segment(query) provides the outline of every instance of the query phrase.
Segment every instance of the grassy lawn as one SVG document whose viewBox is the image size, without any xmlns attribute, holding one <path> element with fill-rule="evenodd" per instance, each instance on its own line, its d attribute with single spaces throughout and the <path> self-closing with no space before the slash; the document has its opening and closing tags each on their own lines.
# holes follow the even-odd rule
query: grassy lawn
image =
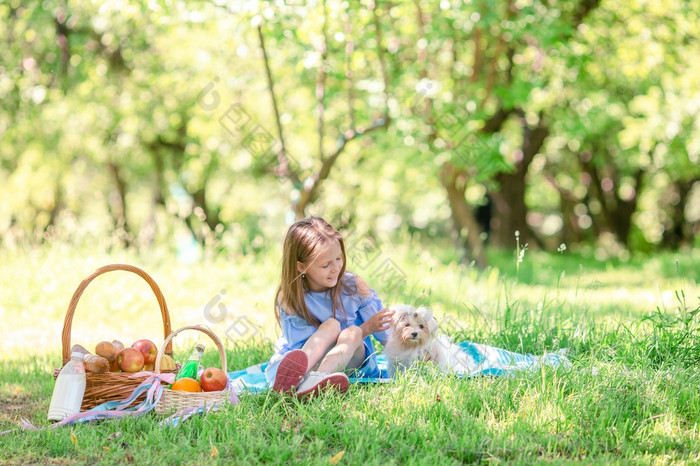
<svg viewBox="0 0 700 466">
<path fill-rule="evenodd" d="M 573 462 L 607 464 L 700 463 L 700 372 L 699 301 L 700 251 L 633 258 L 626 262 L 601 262 L 564 252 L 560 255 L 528 252 L 517 269 L 513 252 L 491 253 L 492 268 L 482 272 L 441 259 L 441 251 L 425 251 L 408 243 L 380 250 L 378 261 L 387 256 L 406 279 L 400 287 L 353 255 L 350 266 L 378 290 L 386 304 L 405 302 L 430 305 L 446 331 L 457 340 L 467 339 L 522 352 L 540 353 L 566 347 L 574 366 L 568 371 L 544 370 L 500 378 L 457 379 L 437 375 L 431 366 L 417 367 L 390 384 L 352 386 L 344 397 L 329 393 L 305 404 L 273 393 L 241 396 L 241 403 L 205 417 L 195 417 L 174 428 L 161 428 L 158 415 L 34 432 L 18 430 L 21 416 L 40 427 L 48 425 L 46 414 L 53 386 L 51 370 L 60 364 L 61 330 L 69 300 L 81 280 L 101 265 L 123 262 L 140 266 L 152 275 L 167 299 L 173 328 L 199 323 L 209 325 L 224 342 L 231 371 L 268 359 L 277 334 L 271 309 L 279 259 L 277 250 L 256 256 L 218 256 L 193 264 L 179 263 L 166 251 L 138 255 L 128 252 L 97 253 L 88 249 L 77 251 L 61 245 L 20 251 L 0 251 L 0 316 L 4 330 L 0 350 L 0 431 L 12 431 L 0 437 L 1 463 L 109 463 L 166 464 L 195 463 L 326 463 L 342 454 L 339 464 L 381 463 L 418 464 Z M 150 338 L 160 344 L 164 338 L 154 294 L 139 277 L 125 272 L 112 272 L 94 280 L 81 299 L 73 320 L 72 342 L 91 348 L 100 340 Z M 198 334 L 175 340 L 176 356 L 185 357 Z M 209 342 L 206 362 L 217 365 L 217 356 Z"/>
</svg>

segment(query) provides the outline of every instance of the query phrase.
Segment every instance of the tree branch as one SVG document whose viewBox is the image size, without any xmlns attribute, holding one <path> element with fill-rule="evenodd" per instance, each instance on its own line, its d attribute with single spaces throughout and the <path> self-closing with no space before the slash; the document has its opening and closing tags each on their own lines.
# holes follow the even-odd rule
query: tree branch
<svg viewBox="0 0 700 466">
<path fill-rule="evenodd" d="M 421 38 L 425 39 L 426 32 L 425 31 L 426 27 L 426 23 L 424 15 L 422 8 L 420 4 L 420 0 L 413 0 L 416 8 L 418 25 L 421 34 Z M 427 76 L 427 66 L 428 60 L 427 53 L 425 49 L 418 50 L 417 61 L 423 62 L 424 66 L 420 69 L 419 74 L 422 79 L 425 79 Z"/>
<path fill-rule="evenodd" d="M 573 23 L 574 29 L 580 25 L 588 14 L 594 9 L 598 7 L 600 3 L 600 0 L 583 0 L 579 5 L 579 7 L 573 17 Z"/>
<path fill-rule="evenodd" d="M 382 46 L 383 40 L 383 35 L 380 21 L 376 11 L 376 4 L 374 9 L 372 7 L 373 21 L 375 26 L 375 30 L 377 51 L 384 87 L 384 92 L 385 114 L 388 121 L 388 111 L 389 89 L 389 78 L 386 65 L 384 50 Z"/>
<path fill-rule="evenodd" d="M 515 109 L 505 109 L 502 107 L 486 121 L 484 125 L 480 130 L 481 133 L 487 134 L 491 134 L 500 131 L 502 126 L 511 114 L 515 112 Z"/>
<path fill-rule="evenodd" d="M 308 204 L 314 200 L 316 196 L 321 183 L 328 178 L 331 169 L 337 159 L 342 153 L 349 142 L 379 129 L 388 128 L 391 119 L 387 118 L 380 118 L 374 121 L 367 129 L 349 130 L 344 134 L 340 136 L 337 149 L 329 156 L 323 159 L 321 168 L 318 173 L 314 175 L 312 185 L 307 189 L 303 189 L 298 203 L 297 214 L 302 214 Z"/>
<path fill-rule="evenodd" d="M 299 218 L 304 217 L 306 207 L 309 203 L 313 202 L 317 196 L 320 186 L 328 177 L 333 166 L 338 158 L 344 151 L 348 143 L 377 130 L 389 128 L 390 120 L 388 107 L 389 79 L 384 61 L 385 57 L 382 47 L 382 37 L 380 27 L 379 29 L 380 22 L 376 13 L 376 2 L 371 5 L 374 16 L 377 51 L 383 81 L 385 85 L 385 108 L 382 116 L 374 120 L 366 129 L 359 127 L 352 127 L 340 135 L 337 147 L 335 151 L 327 157 L 322 154 L 321 158 L 322 164 L 320 169 L 312 178 L 310 186 L 303 186 L 301 190 L 299 200 L 295 206 L 295 215 Z"/>
<path fill-rule="evenodd" d="M 326 0 L 322 3 L 323 12 L 322 35 L 322 41 L 319 47 L 321 58 L 319 66 L 317 83 L 316 84 L 317 112 L 318 149 L 318 153 L 321 160 L 324 160 L 323 142 L 324 136 L 324 111 L 325 81 L 326 77 L 325 68 L 328 57 L 328 52 L 327 23 L 328 21 Z"/>
<path fill-rule="evenodd" d="M 280 115 L 276 97 L 274 90 L 274 84 L 268 58 L 261 26 L 258 26 L 257 30 L 258 32 L 259 43 L 262 51 L 269 91 L 273 107 L 280 145 L 280 148 L 277 154 L 280 172 L 280 175 L 289 178 L 296 187 L 301 185 L 299 177 L 295 170 L 290 166 L 287 155 L 286 144 L 284 138 Z"/>
<path fill-rule="evenodd" d="M 472 41 L 474 45 L 474 55 L 472 67 L 472 74 L 470 78 L 470 81 L 472 84 L 477 83 L 481 74 L 483 66 L 483 52 L 481 46 L 481 31 L 478 26 L 474 26 L 474 30 L 473 37 Z"/>
<path fill-rule="evenodd" d="M 346 78 L 348 85 L 348 108 L 350 123 L 350 128 L 355 127 L 354 96 L 354 80 L 352 65 L 352 58 L 354 50 L 354 41 L 351 39 L 352 35 L 352 26 L 348 12 L 348 19 L 345 26 L 346 46 L 345 50 L 346 56 Z"/>
</svg>

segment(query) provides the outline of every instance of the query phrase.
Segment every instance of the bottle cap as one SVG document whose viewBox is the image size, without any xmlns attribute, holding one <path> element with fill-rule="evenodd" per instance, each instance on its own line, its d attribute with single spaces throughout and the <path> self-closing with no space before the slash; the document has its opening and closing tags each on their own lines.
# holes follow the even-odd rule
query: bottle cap
<svg viewBox="0 0 700 466">
<path fill-rule="evenodd" d="M 71 353 L 71 359 L 75 358 L 79 358 L 82 362 L 84 360 L 85 354 L 76 351 Z"/>
<path fill-rule="evenodd" d="M 204 344 L 199 343 L 195 345 L 195 349 L 203 352 L 205 348 Z"/>
</svg>

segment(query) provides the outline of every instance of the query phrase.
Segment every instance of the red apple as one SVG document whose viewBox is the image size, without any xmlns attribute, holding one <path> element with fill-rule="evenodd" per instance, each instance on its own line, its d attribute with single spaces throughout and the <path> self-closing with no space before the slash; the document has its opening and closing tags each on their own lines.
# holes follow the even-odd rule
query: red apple
<svg viewBox="0 0 700 466">
<path fill-rule="evenodd" d="M 143 354 L 144 362 L 146 365 L 155 363 L 156 358 L 157 354 L 157 348 L 155 344 L 150 340 L 145 339 L 141 339 L 133 343 L 132 348 L 139 350 Z"/>
<path fill-rule="evenodd" d="M 144 367 L 144 359 L 143 355 L 139 350 L 132 348 L 124 348 L 117 356 L 117 364 L 120 369 L 125 372 L 138 372 Z"/>
<path fill-rule="evenodd" d="M 223 390 L 226 388 L 228 381 L 228 376 L 222 369 L 211 367 L 204 370 L 200 378 L 200 384 L 204 392 L 219 391 Z"/>
</svg>

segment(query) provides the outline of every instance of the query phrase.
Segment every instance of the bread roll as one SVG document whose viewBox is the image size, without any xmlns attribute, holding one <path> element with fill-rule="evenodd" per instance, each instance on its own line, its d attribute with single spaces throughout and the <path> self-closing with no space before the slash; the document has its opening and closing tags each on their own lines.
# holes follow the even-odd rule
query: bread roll
<svg viewBox="0 0 700 466">
<path fill-rule="evenodd" d="M 90 354 L 85 356 L 84 362 L 85 368 L 87 372 L 98 373 L 103 373 L 108 371 L 110 366 L 109 362 L 106 358 L 99 356 Z"/>
</svg>

